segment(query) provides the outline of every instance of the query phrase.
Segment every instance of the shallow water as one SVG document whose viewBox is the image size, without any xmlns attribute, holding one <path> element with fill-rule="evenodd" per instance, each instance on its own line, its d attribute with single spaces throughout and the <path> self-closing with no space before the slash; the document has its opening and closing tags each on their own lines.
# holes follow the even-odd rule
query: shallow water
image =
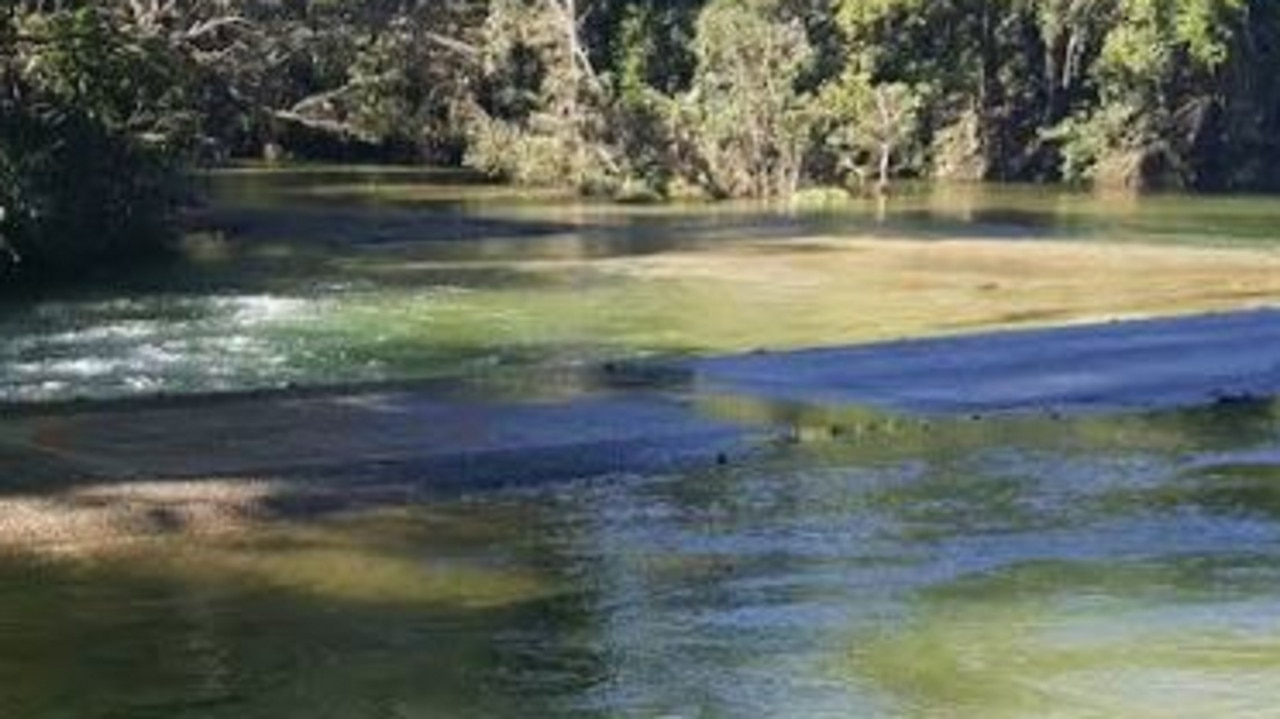
<svg viewBox="0 0 1280 719">
<path fill-rule="evenodd" d="M 117 508 L 160 534 L 133 540 L 43 527 L 64 542 L 0 545 L 0 717 L 403 717 L 602 716 L 1133 717 L 1276 716 L 1280 654 L 1280 408 L 1268 400 L 1123 416 L 920 419 L 857 409 L 696 395 L 682 398 L 696 417 L 782 431 L 722 466 L 532 482 L 394 496 L 271 522 L 250 511 L 225 532 L 184 532 L 175 517 L 125 492 L 78 492 L 71 477 L 30 498 L 50 470 L 10 458 L 1 433 L 0 522 L 99 516 Z M 1162 279 L 1136 270 L 1164 260 L 1152 253 L 1085 269 L 1085 285 L 1061 284 L 1002 255 L 956 266 L 966 250 L 933 258 L 937 272 L 908 251 L 858 276 L 831 240 L 1067 239 L 1085 245 L 1272 246 L 1280 210 L 1267 200 L 1154 198 L 1133 202 L 1026 189 L 933 190 L 896 199 L 883 213 L 870 202 L 816 213 L 754 207 L 620 208 L 533 197 L 407 172 L 302 172 L 293 175 L 242 173 L 210 180 L 243 237 L 194 236 L 180 264 L 0 307 L 0 403 L 114 398 L 446 378 L 513 387 L 517 396 L 568 396 L 596 389 L 547 380 L 625 358 L 739 351 L 1082 318 L 1115 306 L 1134 312 L 1275 298 L 1262 284 L 1212 296 L 1126 295 L 1126 283 L 1150 292 Z M 217 491 L 250 495 L 284 491 L 271 482 L 236 488 L 239 477 L 220 480 Z M 1004 294 L 990 284 L 1009 275 L 1029 276 L 1035 292 Z M 1180 284 L 1198 275 L 1181 266 L 1153 264 Z M 1079 286 L 1108 287 L 1083 304 Z M 1190 255 L 1193 270 L 1220 258 Z"/>
<path fill-rule="evenodd" d="M 191 235 L 180 260 L 164 266 L 140 268 L 78 291 L 54 291 L 38 300 L 0 302 L 0 403 L 88 399 L 463 377 L 517 376 L 531 368 L 573 369 L 611 359 L 788 348 L 961 331 L 987 326 L 1052 323 L 1106 315 L 1189 311 L 1274 301 L 1280 288 L 1268 266 L 1249 267 L 1249 258 L 1207 275 L 1196 274 L 1199 259 L 1169 270 L 1155 262 L 1141 282 L 1134 281 L 1153 258 L 1034 261 L 980 256 L 968 266 L 953 257 L 917 258 L 902 252 L 876 262 L 859 263 L 857 243 L 886 238 L 913 240 L 1063 240 L 1103 242 L 1112 249 L 1132 242 L 1274 248 L 1280 210 L 1265 200 L 1162 198 L 1129 201 L 1034 189 L 933 188 L 894 198 L 883 209 L 866 200 L 823 211 L 742 205 L 623 208 L 456 182 L 448 175 L 406 171 L 227 172 L 206 179 L 222 232 Z M 1090 285 L 1099 269 L 1112 280 Z"/>
<path fill-rule="evenodd" d="M 171 537 L 114 551 L 14 556 L 0 563 L 0 709 L 14 717 L 787 716 L 1039 716 L 1270 716 L 1280 678 L 1280 638 L 1273 619 L 1280 608 L 1280 410 L 1269 404 L 1112 418 L 922 421 L 857 412 L 713 402 L 704 411 L 728 417 L 782 411 L 798 437 L 734 466 L 651 476 L 622 475 L 434 497 L 427 504 L 359 511 L 227 537 Z"/>
</svg>

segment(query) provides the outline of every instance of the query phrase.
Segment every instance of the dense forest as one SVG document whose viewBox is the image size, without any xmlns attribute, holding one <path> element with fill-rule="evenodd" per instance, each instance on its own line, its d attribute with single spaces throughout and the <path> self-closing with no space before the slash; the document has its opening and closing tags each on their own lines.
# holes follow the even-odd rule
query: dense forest
<svg viewBox="0 0 1280 719">
<path fill-rule="evenodd" d="M 1134 189 L 1273 190 L 1280 184 L 1280 4 L 1270 0 L 413 0 L 10 0 L 0 31 L 0 266 L 59 264 L 65 255 L 112 255 L 120 245 L 159 235 L 154 219 L 180 200 L 181 167 L 238 158 L 412 161 L 470 167 L 513 182 L 571 184 L 584 192 L 639 200 L 693 194 L 716 198 L 786 196 L 808 185 L 881 192 L 892 178 L 1075 182 Z"/>
</svg>

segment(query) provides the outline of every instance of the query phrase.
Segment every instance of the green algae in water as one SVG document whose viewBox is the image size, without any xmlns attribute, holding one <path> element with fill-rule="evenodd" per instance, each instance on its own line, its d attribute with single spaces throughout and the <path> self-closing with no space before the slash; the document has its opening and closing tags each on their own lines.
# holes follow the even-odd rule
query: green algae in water
<svg viewBox="0 0 1280 719">
<path fill-rule="evenodd" d="M 464 507 L 442 514 L 427 510 L 395 509 L 348 513 L 303 524 L 279 523 L 208 535 L 171 534 L 116 543 L 103 538 L 46 554 L 36 547 L 24 559 L 9 546 L 0 558 L 0 711 L 7 717 L 119 716 L 218 717 L 493 716 L 540 710 L 537 697 L 522 696 L 518 682 L 477 693 L 473 677 L 498 663 L 492 634 L 508 626 L 535 625 L 561 611 L 558 584 L 513 546 L 494 548 L 494 543 L 520 528 L 519 520 L 496 511 L 474 519 Z M 539 671 L 553 672 L 557 662 L 576 662 L 574 651 L 547 644 L 543 664 L 530 662 L 528 681 Z"/>
<path fill-rule="evenodd" d="M 846 211 L 813 214 L 759 205 L 688 205 L 635 208 L 560 199 L 515 201 L 510 190 L 449 181 L 436 173 L 394 168 L 385 172 L 300 168 L 279 172 L 232 173 L 213 179 L 228 232 L 208 231 L 188 240 L 186 261 L 121 276 L 116 283 L 0 304 L 0 401 L 38 402 L 460 378 L 579 368 L 628 358 L 786 349 L 1095 319 L 1236 308 L 1273 302 L 1280 294 L 1280 259 L 1265 232 L 1276 211 L 1260 200 L 1163 197 L 1117 200 L 1026 188 L 934 188 L 892 200 L 883 222 L 856 203 Z M 1226 243 L 1253 249 L 1205 249 Z"/>
<path fill-rule="evenodd" d="M 1012 568 L 984 581 L 968 583 L 962 591 L 929 593 L 903 625 L 859 638 L 843 670 L 889 694 L 902 716 L 997 717 L 1156 717 L 1263 716 L 1274 709 L 1274 690 L 1280 683 L 1280 631 L 1268 620 L 1280 607 L 1274 595 L 1214 596 L 1212 576 L 1190 579 L 1175 566 L 1120 562 L 1105 566 L 1042 565 Z"/>
<path fill-rule="evenodd" d="M 13 716 L 351 717 L 356 716 L 882 716 L 1023 717 L 1266 716 L 1280 675 L 1277 516 L 1261 501 L 1280 478 L 1268 456 L 1279 436 L 1274 406 L 1212 408 L 1121 417 L 915 420 L 876 413 L 724 401 L 706 404 L 707 411 L 792 421 L 801 436 L 703 470 L 647 476 L 616 475 L 428 498 L 407 509 L 398 495 L 388 505 L 209 537 L 169 533 L 111 554 L 43 555 L 0 561 L 0 706 Z M 67 494 L 73 505 L 105 496 Z"/>
<path fill-rule="evenodd" d="M 717 397 L 694 401 L 705 415 L 795 429 L 782 440 L 707 470 L 656 476 L 614 475 L 432 499 L 426 508 L 375 511 L 218 537 L 158 536 L 110 556 L 27 555 L 0 559 L 0 715 L 20 717 L 711 716 L 1268 716 L 1280 681 L 1278 632 L 1276 413 L 1272 403 L 1102 418 L 1025 417 L 946 421 Z M 1236 286 L 1243 266 L 1266 276 L 1265 253 L 1189 254 L 1181 276 L 1157 247 L 1110 276 L 1110 292 L 1096 291 L 1091 262 L 1063 247 L 1023 296 L 1013 294 L 1005 276 L 1030 277 L 1026 243 L 966 261 L 972 238 L 1270 246 L 1275 209 L 1255 200 L 1148 198 L 1128 204 L 1026 191 L 903 199 L 881 223 L 869 206 L 807 218 L 751 208 L 550 206 L 457 188 L 410 192 L 404 172 L 373 181 L 380 205 L 477 214 L 511 236 L 444 242 L 458 214 L 378 227 L 384 244 L 301 237 L 208 240 L 178 275 L 6 308 L 0 359 L 5 399 L 128 396 L 478 374 L 639 356 L 746 350 L 1076 318 L 1101 312 L 1230 306 L 1274 297 L 1265 284 Z M 350 192 L 341 176 L 296 176 L 274 197 L 247 187 L 242 200 L 277 208 L 309 193 L 323 206 Z M 847 237 L 924 240 L 877 267 L 878 245 L 843 246 Z M 58 468 L 20 466 L 4 485 L 29 490 Z M 1082 284 L 1053 285 L 1060 270 Z"/>
</svg>

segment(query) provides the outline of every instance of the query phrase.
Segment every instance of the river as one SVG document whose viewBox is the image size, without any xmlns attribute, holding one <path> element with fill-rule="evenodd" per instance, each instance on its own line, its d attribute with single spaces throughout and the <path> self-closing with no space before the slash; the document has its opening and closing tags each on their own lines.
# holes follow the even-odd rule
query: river
<svg viewBox="0 0 1280 719">
<path fill-rule="evenodd" d="M 1280 407 L 1264 397 L 1158 410 L 977 416 L 898 413 L 851 405 L 700 394 L 642 375 L 638 390 L 672 394 L 700 421 L 771 428 L 722 461 L 625 466 L 522 481 L 519 457 L 505 465 L 513 480 L 472 487 L 453 482 L 333 508 L 209 519 L 216 532 L 168 528 L 177 505 L 185 522 L 216 503 L 147 505 L 165 492 L 227 493 L 235 507 L 277 494 L 280 480 L 250 465 L 173 485 L 104 468 L 143 467 L 148 442 L 163 444 L 165 410 L 207 415 L 185 452 L 215 455 L 238 423 L 300 396 L 367 408 L 369 392 L 433 392 L 544 407 L 588 402 L 610 392 L 609 369 L 684 358 L 1272 304 L 1280 294 L 1272 264 L 1280 207 L 1262 198 L 1096 198 L 1057 191 L 971 187 L 815 210 L 742 206 L 616 207 L 483 186 L 424 171 L 227 172 L 208 178 L 219 229 L 190 237 L 182 259 L 82 289 L 11 301 L 0 310 L 0 400 L 12 417 L 0 431 L 0 717 L 406 717 L 468 716 L 1017 717 L 1274 716 L 1280 651 Z M 138 510 L 162 530 L 98 536 L 97 511 Z M 130 441 L 101 451 L 116 464 L 89 465 L 88 435 L 107 426 Z M 11 528 L 43 521 L 39 543 Z M 93 476 L 60 477 L 64 460 Z M 299 427 L 294 452 L 317 443 Z M 41 424 L 40 454 L 24 428 Z M 65 448 L 51 468 L 32 459 Z M 131 415 L 152 423 L 129 435 Z"/>
</svg>

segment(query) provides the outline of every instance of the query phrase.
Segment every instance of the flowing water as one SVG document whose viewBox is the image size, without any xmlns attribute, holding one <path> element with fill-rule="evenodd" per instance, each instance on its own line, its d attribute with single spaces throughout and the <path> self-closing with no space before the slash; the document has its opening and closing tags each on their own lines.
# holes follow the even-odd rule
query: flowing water
<svg viewBox="0 0 1280 719">
<path fill-rule="evenodd" d="M 30 547 L 9 543 L 0 554 L 0 717 L 408 717 L 471 716 L 1280 717 L 1280 405 L 1263 400 L 1114 416 L 905 417 L 856 408 L 771 404 L 746 398 L 691 396 L 688 410 L 706 419 L 788 429 L 728 464 L 449 490 L 244 526 L 236 531 Z M 71 413 L 119 398 L 275 389 L 428 380 L 475 384 L 533 375 L 517 393 L 545 396 L 547 379 L 623 359 L 783 347 L 1096 316 L 1108 305 L 1070 304 L 1071 284 L 983 301 L 1010 266 L 969 268 L 960 284 L 923 272 L 915 254 L 888 264 L 911 276 L 903 287 L 875 285 L 877 275 L 825 278 L 843 236 L 931 242 L 960 238 L 1063 239 L 1089 246 L 1267 246 L 1280 211 L 1263 200 L 1156 198 L 1130 203 L 1026 190 L 923 194 L 900 200 L 883 215 L 872 205 L 806 214 L 759 208 L 620 209 L 448 184 L 409 172 L 223 176 L 212 182 L 246 238 L 193 237 L 182 262 L 91 288 L 8 304 L 0 315 L 0 399 L 28 414 L 67 399 L 89 400 L 48 410 Z M 37 509 L 49 517 L 101 509 L 113 495 L 77 494 L 65 483 L 33 497 L 23 474 L 45 470 L 8 459 L 0 426 L 0 470 L 8 490 L 0 533 Z M 1159 284 L 1107 254 L 1120 268 L 1103 300 L 1140 314 L 1149 300 L 1122 292 L 1125 282 Z M 1219 297 L 1176 295 L 1195 306 L 1279 297 L 1262 284 Z M 226 493 L 272 493 L 274 485 L 227 478 Z M 1220 257 L 1191 255 L 1195 271 Z M 1010 296 L 1029 314 L 1007 317 Z"/>
<path fill-rule="evenodd" d="M 13 558 L 0 564 L 0 707 L 12 717 L 859 716 L 981 717 L 1274 716 L 1280 664 L 1280 471 L 1275 464 L 1280 415 L 1268 405 L 1107 419 L 921 422 L 857 417 L 863 433 L 820 439 L 832 416 L 792 417 L 815 437 L 765 453 L 748 465 L 651 476 L 616 475 L 437 498 L 422 506 L 375 510 L 223 541 L 171 539 L 104 556 Z"/>
<path fill-rule="evenodd" d="M 1193 270 L 1219 259 L 1194 257 L 1168 268 L 1159 257 L 1107 258 L 1087 264 L 1066 257 L 1023 268 L 1017 259 L 984 255 L 916 258 L 905 252 L 879 260 L 843 243 L 879 238 L 948 245 L 958 241 L 1068 239 L 1117 247 L 1152 242 L 1176 247 L 1271 247 L 1280 208 L 1268 200 L 1157 198 L 1137 202 L 1031 189 L 937 189 L 897 199 L 886 209 L 865 201 L 830 210 L 804 211 L 737 205 L 621 208 L 463 184 L 427 172 L 298 172 L 219 174 L 203 181 L 220 209 L 214 225 L 229 230 L 192 235 L 179 262 L 120 272 L 89 289 L 51 294 L 40 301 L 0 303 L 0 402 L 94 399 L 494 375 L 495 371 L 582 367 L 604 359 L 810 346 L 1107 315 L 1215 308 L 1271 300 L 1280 293 L 1277 256 L 1261 266 L 1250 256 L 1202 277 Z M 1253 272 L 1253 285 L 1234 286 Z"/>
</svg>

